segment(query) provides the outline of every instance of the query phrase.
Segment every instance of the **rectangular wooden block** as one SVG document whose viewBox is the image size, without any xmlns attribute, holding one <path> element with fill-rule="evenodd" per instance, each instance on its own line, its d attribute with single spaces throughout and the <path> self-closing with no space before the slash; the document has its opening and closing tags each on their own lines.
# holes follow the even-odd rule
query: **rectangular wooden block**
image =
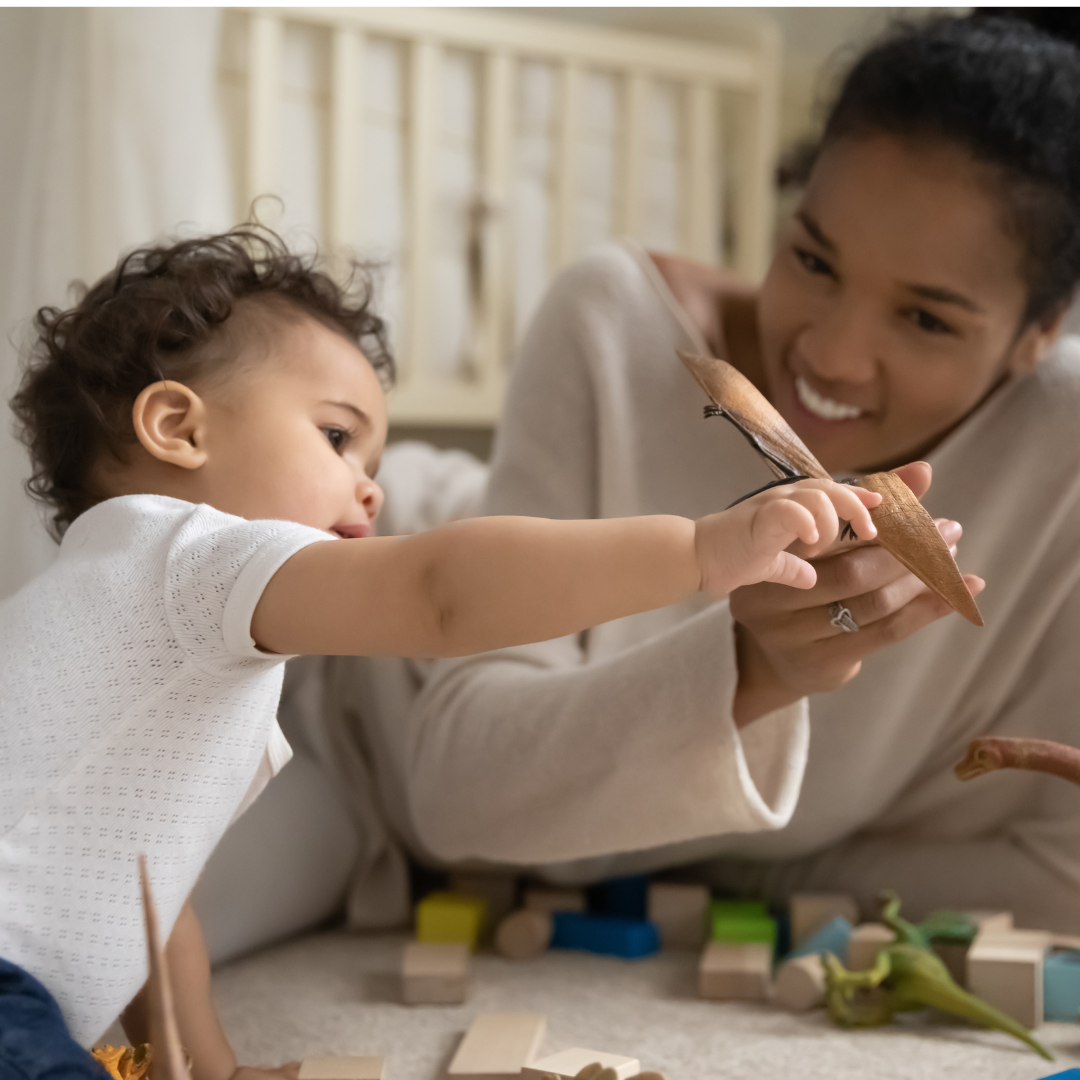
<svg viewBox="0 0 1080 1080">
<path fill-rule="evenodd" d="M 1044 1020 L 1049 1021 L 1076 1023 L 1080 1014 L 1080 954 L 1070 951 L 1051 954 L 1044 960 Z"/>
<path fill-rule="evenodd" d="M 699 965 L 699 990 L 701 997 L 713 1000 L 767 1000 L 770 994 L 772 946 L 765 943 L 727 943 L 711 942 L 703 951 Z"/>
<path fill-rule="evenodd" d="M 418 941 L 435 943 L 454 942 L 467 944 L 472 952 L 476 949 L 485 919 L 486 901 L 478 897 L 461 895 L 448 892 L 430 893 L 416 905 L 416 936 Z"/>
<path fill-rule="evenodd" d="M 523 1068 L 534 1060 L 546 1030 L 546 1018 L 543 1014 L 523 1013 L 491 1013 L 478 1015 L 463 1038 L 448 1068 L 448 1075 L 459 1080 L 516 1080 Z"/>
<path fill-rule="evenodd" d="M 552 913 L 553 929 L 550 946 L 554 949 L 574 949 L 635 959 L 653 954 L 660 949 L 660 938 L 656 927 L 648 921 L 626 919 L 614 916 L 597 915 L 563 911 Z"/>
<path fill-rule="evenodd" d="M 854 898 L 847 894 L 833 893 L 803 893 L 793 895 L 789 902 L 791 937 L 792 946 L 797 948 L 821 928 L 837 917 L 842 917 L 855 926 L 859 920 L 859 908 Z"/>
<path fill-rule="evenodd" d="M 1043 999 L 1044 959 L 1048 934 L 1041 938 L 1014 931 L 1007 934 L 978 935 L 967 953 L 967 983 L 969 991 L 1030 1028 L 1043 1023 Z"/>
<path fill-rule="evenodd" d="M 659 930 L 662 946 L 666 948 L 701 948 L 707 939 L 710 895 L 707 886 L 694 884 L 652 883 L 648 889 L 647 912 L 648 920 L 656 925 Z"/>
<path fill-rule="evenodd" d="M 565 911 L 585 912 L 587 908 L 585 890 L 575 888 L 559 889 L 534 887 L 525 890 L 523 906 L 528 909 L 550 913 Z"/>
<path fill-rule="evenodd" d="M 562 1080 L 571 1080 L 586 1066 L 593 1063 L 599 1063 L 604 1069 L 611 1068 L 615 1073 L 617 1080 L 625 1080 L 640 1073 L 640 1063 L 638 1059 L 579 1048 L 572 1048 L 538 1060 L 522 1069 L 522 1080 L 541 1080 L 546 1075 L 553 1075 Z"/>
<path fill-rule="evenodd" d="M 895 941 L 896 935 L 885 925 L 878 923 L 865 923 L 854 927 L 849 940 L 846 967 L 852 971 L 863 971 L 872 968 L 881 950 Z"/>
<path fill-rule="evenodd" d="M 307 1058 L 302 1062 L 298 1080 L 385 1080 L 384 1058 L 374 1056 L 360 1056 L 358 1057 L 331 1057 Z"/>
<path fill-rule="evenodd" d="M 713 900 L 710 904 L 711 939 L 716 942 L 739 943 L 767 943 L 771 948 L 775 948 L 777 937 L 777 922 L 770 917 L 764 904 L 760 902 L 749 902 Z"/>
<path fill-rule="evenodd" d="M 979 927 L 979 932 L 989 932 L 1008 931 L 1014 929 L 1014 921 L 1012 912 L 984 909 L 968 910 L 962 912 L 975 920 Z"/>
<path fill-rule="evenodd" d="M 463 943 L 427 943 L 413 942 L 405 946 L 402 964 L 402 999 L 407 1004 L 460 1004 L 466 1000 L 469 977 L 469 947 Z"/>
</svg>

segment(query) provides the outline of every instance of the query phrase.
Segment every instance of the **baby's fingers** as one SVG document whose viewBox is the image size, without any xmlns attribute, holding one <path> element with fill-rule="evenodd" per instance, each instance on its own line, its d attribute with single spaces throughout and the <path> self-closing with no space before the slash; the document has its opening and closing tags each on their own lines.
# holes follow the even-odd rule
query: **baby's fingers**
<svg viewBox="0 0 1080 1080">
<path fill-rule="evenodd" d="M 817 576 L 814 566 L 789 552 L 784 551 L 778 554 L 774 562 L 769 568 L 762 580 L 801 589 L 810 589 L 816 584 Z"/>
<path fill-rule="evenodd" d="M 881 495 L 862 488 L 831 483 L 826 492 L 837 514 L 840 518 L 849 522 L 859 538 L 863 540 L 870 540 L 876 537 L 877 531 L 868 511 L 881 503 Z"/>
</svg>

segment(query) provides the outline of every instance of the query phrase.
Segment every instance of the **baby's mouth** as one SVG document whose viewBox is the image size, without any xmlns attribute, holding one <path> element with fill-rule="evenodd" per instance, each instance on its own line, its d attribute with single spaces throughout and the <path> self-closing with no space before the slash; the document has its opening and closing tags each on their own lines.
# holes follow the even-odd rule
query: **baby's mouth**
<svg viewBox="0 0 1080 1080">
<path fill-rule="evenodd" d="M 370 523 L 362 523 L 347 525 L 335 525 L 330 531 L 339 537 L 345 539 L 363 538 L 368 537 L 372 534 L 372 527 Z"/>
<path fill-rule="evenodd" d="M 823 420 L 836 422 L 855 419 L 864 415 L 864 411 L 856 406 L 838 402 L 819 393 L 800 375 L 795 377 L 794 383 L 797 396 L 801 405 L 814 416 Z"/>
</svg>

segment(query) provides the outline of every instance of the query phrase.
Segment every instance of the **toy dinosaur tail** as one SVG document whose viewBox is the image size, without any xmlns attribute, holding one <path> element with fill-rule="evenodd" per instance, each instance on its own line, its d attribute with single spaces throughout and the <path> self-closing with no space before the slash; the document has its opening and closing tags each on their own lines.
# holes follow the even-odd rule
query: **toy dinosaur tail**
<svg viewBox="0 0 1080 1080">
<path fill-rule="evenodd" d="M 978 1025 L 1002 1031 L 1025 1043 L 1047 1061 L 1054 1060 L 1050 1051 L 1033 1036 L 1029 1030 L 1009 1016 L 954 984 L 945 984 L 937 980 L 919 979 L 917 994 L 918 999 L 928 1005 L 969 1020 Z M 915 988 L 908 988 L 908 994 Z"/>
</svg>

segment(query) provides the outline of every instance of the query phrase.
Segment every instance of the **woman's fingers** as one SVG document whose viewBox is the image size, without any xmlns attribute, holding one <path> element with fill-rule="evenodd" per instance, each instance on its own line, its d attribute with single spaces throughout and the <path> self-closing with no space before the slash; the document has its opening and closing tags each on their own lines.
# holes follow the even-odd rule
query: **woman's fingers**
<svg viewBox="0 0 1080 1080">
<path fill-rule="evenodd" d="M 920 499 L 931 486 L 932 478 L 932 466 L 926 461 L 916 461 L 893 470 L 907 485 L 916 497 Z"/>
</svg>

